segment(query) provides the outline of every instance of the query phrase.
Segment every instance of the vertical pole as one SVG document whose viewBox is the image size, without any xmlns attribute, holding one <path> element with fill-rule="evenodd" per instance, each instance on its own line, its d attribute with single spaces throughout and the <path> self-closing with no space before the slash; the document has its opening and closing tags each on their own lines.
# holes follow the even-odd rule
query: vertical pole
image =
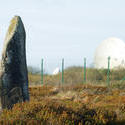
<svg viewBox="0 0 125 125">
<path fill-rule="evenodd" d="M 110 83 L 110 57 L 108 57 L 108 65 L 107 78 L 107 85 L 111 84 Z"/>
<path fill-rule="evenodd" d="M 64 83 L 64 59 L 62 59 L 62 83 Z"/>
<path fill-rule="evenodd" d="M 86 81 L 86 58 L 84 58 L 84 84 Z"/>
<path fill-rule="evenodd" d="M 43 58 L 41 61 L 41 85 L 43 85 Z"/>
</svg>

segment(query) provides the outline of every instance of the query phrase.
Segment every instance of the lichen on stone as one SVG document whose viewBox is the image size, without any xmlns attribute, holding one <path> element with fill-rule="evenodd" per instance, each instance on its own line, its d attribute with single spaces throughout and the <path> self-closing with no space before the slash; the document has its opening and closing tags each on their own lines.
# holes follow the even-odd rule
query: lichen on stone
<svg viewBox="0 0 125 125">
<path fill-rule="evenodd" d="M 4 45 L 3 50 L 4 53 L 5 52 L 7 48 L 6 49 L 7 45 L 12 38 L 12 37 L 16 30 L 19 22 L 21 19 L 19 16 L 16 16 L 11 20 L 10 25 L 6 34 Z M 2 54 L 4 55 L 5 53 Z"/>
<path fill-rule="evenodd" d="M 4 43 L 2 55 L 1 68 L 0 80 L 1 92 L 2 94 L 0 95 L 2 108 L 6 108 L 10 109 L 15 103 L 20 102 L 20 98 L 23 101 L 27 101 L 29 100 L 28 85 L 28 76 L 26 60 L 25 42 L 26 36 L 25 29 L 22 21 L 20 17 L 19 16 L 15 16 L 11 21 L 10 25 L 8 29 Z M 16 95 L 10 91 L 16 88 L 20 88 L 21 92 L 21 93 L 18 98 L 14 96 Z M 18 94 L 17 90 L 16 92 L 15 90 L 14 92 Z M 11 100 L 8 100 L 8 98 L 11 99 Z M 11 98 L 12 96 L 12 99 Z"/>
<path fill-rule="evenodd" d="M 8 34 L 9 34 L 13 33 L 16 27 L 18 20 L 18 16 L 15 16 L 11 21 L 11 23 L 8 30 Z"/>
</svg>

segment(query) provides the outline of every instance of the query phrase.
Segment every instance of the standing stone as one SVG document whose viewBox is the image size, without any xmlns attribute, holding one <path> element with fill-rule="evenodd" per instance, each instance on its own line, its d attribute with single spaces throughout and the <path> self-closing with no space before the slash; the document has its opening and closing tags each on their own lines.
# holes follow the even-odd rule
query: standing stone
<svg viewBox="0 0 125 125">
<path fill-rule="evenodd" d="M 15 16 L 11 21 L 5 40 L 4 45 L 2 56 L 1 65 L 1 71 L 0 75 L 1 79 L 0 78 L 1 99 L 2 108 L 6 108 L 11 109 L 15 103 L 20 102 L 27 101 L 29 100 L 28 85 L 28 74 L 26 60 L 26 55 L 25 42 L 26 36 L 24 26 L 20 17 L 19 16 Z"/>
</svg>

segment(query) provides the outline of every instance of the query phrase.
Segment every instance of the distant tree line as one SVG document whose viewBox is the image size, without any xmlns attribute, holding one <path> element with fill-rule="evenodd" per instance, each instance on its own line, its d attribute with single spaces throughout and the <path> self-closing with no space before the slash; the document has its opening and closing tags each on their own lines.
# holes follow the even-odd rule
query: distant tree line
<svg viewBox="0 0 125 125">
<path fill-rule="evenodd" d="M 28 66 L 27 70 L 28 68 L 28 73 L 33 74 L 41 74 L 41 69 L 37 67 L 32 66 Z M 48 74 L 45 70 L 44 68 L 43 74 L 46 75 Z"/>
<path fill-rule="evenodd" d="M 31 74 L 40 74 L 41 72 L 39 68 L 38 67 L 28 66 L 28 72 Z"/>
</svg>

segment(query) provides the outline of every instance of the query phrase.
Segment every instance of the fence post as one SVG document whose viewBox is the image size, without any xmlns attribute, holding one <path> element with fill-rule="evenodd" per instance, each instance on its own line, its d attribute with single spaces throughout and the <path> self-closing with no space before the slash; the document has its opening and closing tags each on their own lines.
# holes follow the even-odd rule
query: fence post
<svg viewBox="0 0 125 125">
<path fill-rule="evenodd" d="M 41 85 L 43 85 L 43 58 L 41 61 Z"/>
<path fill-rule="evenodd" d="M 84 58 L 84 84 L 86 81 L 86 58 Z"/>
<path fill-rule="evenodd" d="M 107 85 L 111 84 L 110 83 L 110 57 L 108 57 L 108 65 L 107 78 Z"/>
<path fill-rule="evenodd" d="M 64 59 L 62 59 L 62 83 L 64 83 Z"/>
</svg>

